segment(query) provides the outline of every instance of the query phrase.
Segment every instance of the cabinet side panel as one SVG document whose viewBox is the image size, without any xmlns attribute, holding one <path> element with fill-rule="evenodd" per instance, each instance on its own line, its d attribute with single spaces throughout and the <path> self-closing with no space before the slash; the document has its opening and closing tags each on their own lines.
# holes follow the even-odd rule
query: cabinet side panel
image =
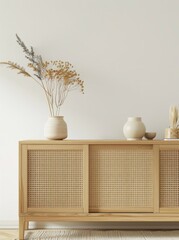
<svg viewBox="0 0 179 240">
<path fill-rule="evenodd" d="M 27 211 L 27 145 L 21 145 L 20 143 L 19 148 L 19 214 L 28 212 Z"/>
</svg>

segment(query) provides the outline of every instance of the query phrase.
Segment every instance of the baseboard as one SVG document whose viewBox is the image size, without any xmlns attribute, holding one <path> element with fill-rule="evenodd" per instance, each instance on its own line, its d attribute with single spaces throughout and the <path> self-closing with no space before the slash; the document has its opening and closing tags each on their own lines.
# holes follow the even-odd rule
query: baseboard
<svg viewBox="0 0 179 240">
<path fill-rule="evenodd" d="M 0 229 L 17 229 L 18 227 L 18 221 L 10 221 L 6 220 L 8 221 L 0 221 Z"/>
<path fill-rule="evenodd" d="M 133 230 L 142 230 L 146 229 L 161 230 L 179 229 L 179 223 L 177 222 L 170 223 L 165 222 L 159 223 L 161 222 L 150 222 L 146 223 L 140 222 L 141 223 L 136 223 L 128 222 L 130 223 L 122 222 L 98 222 L 94 223 L 84 222 L 64 222 L 66 223 L 59 222 L 50 222 L 52 223 L 46 222 L 48 223 L 40 222 L 31 222 L 30 224 L 30 228 L 42 229 L 43 228 L 49 228 L 76 229 L 121 229 L 128 230 L 126 229 Z M 0 221 L 0 229 L 17 229 L 18 227 L 18 221 Z"/>
</svg>

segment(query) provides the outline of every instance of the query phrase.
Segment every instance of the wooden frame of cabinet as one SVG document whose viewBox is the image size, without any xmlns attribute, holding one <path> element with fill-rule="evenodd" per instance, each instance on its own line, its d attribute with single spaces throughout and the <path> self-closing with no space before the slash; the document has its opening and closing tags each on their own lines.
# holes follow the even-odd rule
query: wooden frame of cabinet
<svg viewBox="0 0 179 240">
<path fill-rule="evenodd" d="M 119 221 L 126 222 L 175 221 L 179 221 L 179 190 L 175 191 L 179 184 L 179 142 L 175 141 L 146 141 L 148 140 L 136 141 L 102 140 L 68 140 L 58 141 L 38 140 L 22 141 L 19 144 L 19 239 L 24 239 L 24 230 L 28 229 L 28 223 L 31 221 Z M 170 183 L 173 186 L 174 190 L 170 190 Z"/>
</svg>

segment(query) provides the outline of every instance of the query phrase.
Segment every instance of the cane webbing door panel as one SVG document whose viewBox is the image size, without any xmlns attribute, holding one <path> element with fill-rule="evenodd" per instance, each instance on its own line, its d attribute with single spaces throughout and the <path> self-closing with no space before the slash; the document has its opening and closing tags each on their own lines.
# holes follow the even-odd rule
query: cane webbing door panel
<svg viewBox="0 0 179 240">
<path fill-rule="evenodd" d="M 87 176 L 85 171 L 86 167 L 85 154 L 86 154 L 84 146 L 47 146 L 43 145 L 39 146 L 32 145 L 27 148 L 27 193 L 26 191 L 27 197 L 27 212 L 85 212 L 85 204 L 86 192 L 84 183 L 85 183 Z"/>
<path fill-rule="evenodd" d="M 160 199 L 160 208 L 161 212 L 179 212 L 179 147 L 177 146 L 174 146 L 170 147 L 163 147 L 160 150 Z"/>
<path fill-rule="evenodd" d="M 153 151 L 152 146 L 139 146 L 141 147 L 122 145 L 90 145 L 89 168 L 89 187 L 90 191 L 89 208 L 90 212 L 153 212 Z"/>
</svg>

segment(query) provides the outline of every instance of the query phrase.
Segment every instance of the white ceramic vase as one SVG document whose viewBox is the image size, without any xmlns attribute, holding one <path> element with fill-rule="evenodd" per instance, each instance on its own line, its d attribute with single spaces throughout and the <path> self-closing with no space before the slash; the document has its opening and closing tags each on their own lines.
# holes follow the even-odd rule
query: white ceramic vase
<svg viewBox="0 0 179 240">
<path fill-rule="evenodd" d="M 123 128 L 123 131 L 124 135 L 127 139 L 128 140 L 141 140 L 142 138 L 145 134 L 146 129 L 144 124 L 141 120 L 141 117 L 129 117 L 126 123 Z"/>
<path fill-rule="evenodd" d="M 49 139 L 54 140 L 62 140 L 66 138 L 67 138 L 67 125 L 63 118 L 63 116 L 56 116 L 52 117 L 49 117 L 49 118 L 46 123 L 44 129 L 44 136 Z"/>
</svg>

